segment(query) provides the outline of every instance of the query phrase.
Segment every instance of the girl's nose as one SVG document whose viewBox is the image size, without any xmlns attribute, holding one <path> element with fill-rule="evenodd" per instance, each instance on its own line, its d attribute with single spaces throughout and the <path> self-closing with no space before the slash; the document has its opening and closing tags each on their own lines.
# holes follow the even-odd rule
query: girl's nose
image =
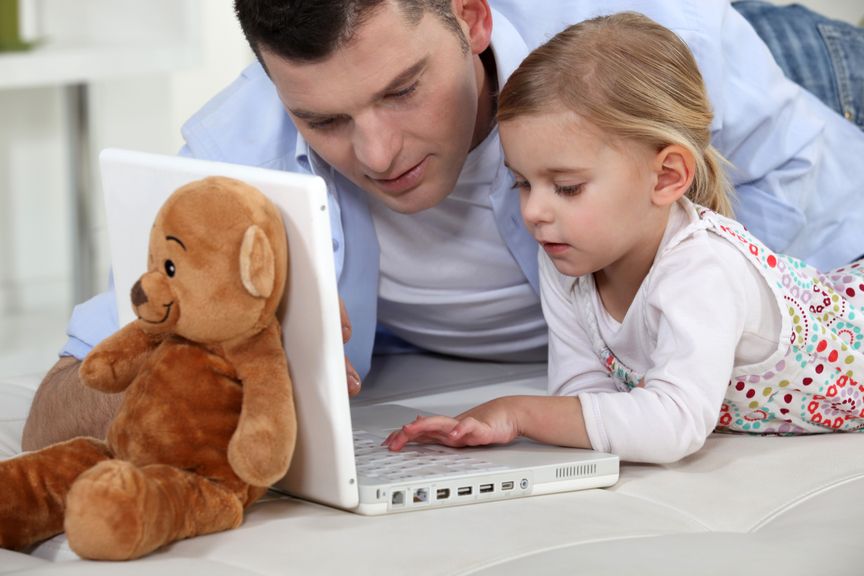
<svg viewBox="0 0 864 576">
<path fill-rule="evenodd" d="M 528 227 L 551 222 L 554 215 L 549 202 L 545 194 L 538 190 L 529 190 L 520 192 L 520 205 L 524 221 Z"/>
</svg>

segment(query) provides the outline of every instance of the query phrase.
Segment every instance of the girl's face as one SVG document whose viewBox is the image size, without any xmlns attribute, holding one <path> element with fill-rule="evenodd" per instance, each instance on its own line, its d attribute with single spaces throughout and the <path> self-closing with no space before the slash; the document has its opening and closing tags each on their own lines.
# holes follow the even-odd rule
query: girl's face
<svg viewBox="0 0 864 576">
<path fill-rule="evenodd" d="M 573 112 L 563 110 L 544 114 L 521 116 L 501 123 L 499 129 L 507 163 L 515 179 L 514 187 L 519 190 L 524 223 L 562 274 L 578 276 L 623 266 L 640 266 L 653 261 L 657 237 L 665 227 L 665 211 L 652 203 L 652 192 L 658 184 L 657 151 L 641 143 L 605 137 L 599 129 Z"/>
</svg>

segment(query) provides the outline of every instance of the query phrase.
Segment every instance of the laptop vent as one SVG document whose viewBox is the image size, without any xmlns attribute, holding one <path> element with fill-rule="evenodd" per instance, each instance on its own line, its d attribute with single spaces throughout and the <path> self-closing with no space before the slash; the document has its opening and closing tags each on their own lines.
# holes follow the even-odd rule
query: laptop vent
<svg viewBox="0 0 864 576">
<path fill-rule="evenodd" d="M 556 479 L 576 478 L 596 475 L 597 464 L 582 464 L 578 465 L 566 466 L 557 468 L 555 474 Z"/>
</svg>

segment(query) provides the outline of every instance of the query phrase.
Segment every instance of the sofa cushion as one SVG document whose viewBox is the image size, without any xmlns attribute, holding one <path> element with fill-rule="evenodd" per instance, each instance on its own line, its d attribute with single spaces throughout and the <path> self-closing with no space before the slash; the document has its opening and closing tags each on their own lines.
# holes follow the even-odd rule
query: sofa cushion
<svg viewBox="0 0 864 576">
<path fill-rule="evenodd" d="M 837 434 L 797 437 L 770 437 L 712 434 L 702 450 L 680 462 L 664 466 L 622 463 L 619 483 L 609 488 L 369 518 L 272 493 L 251 507 L 241 528 L 176 543 L 143 559 L 123 564 L 88 564 L 76 558 L 61 535 L 42 544 L 30 556 L 0 550 L 0 573 L 33 574 L 150 574 L 159 570 L 191 576 L 199 574 L 406 574 L 429 575 L 472 574 L 701 574 L 758 573 L 860 575 L 860 519 L 864 511 L 864 434 Z M 544 382 L 535 367 L 491 367 L 487 372 L 473 363 L 406 358 L 391 361 L 386 371 L 368 377 L 362 403 L 396 400 L 422 410 L 454 414 L 467 405 L 507 393 L 543 394 Z M 5 457 L 18 451 L 21 427 L 39 376 L 0 380 L 0 448 Z M 413 372 L 412 391 L 398 386 Z"/>
</svg>

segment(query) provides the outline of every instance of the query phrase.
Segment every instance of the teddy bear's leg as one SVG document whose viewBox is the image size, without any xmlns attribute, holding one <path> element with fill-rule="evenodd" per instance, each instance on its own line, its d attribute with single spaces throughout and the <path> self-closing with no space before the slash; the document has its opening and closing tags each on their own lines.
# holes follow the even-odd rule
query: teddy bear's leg
<svg viewBox="0 0 864 576">
<path fill-rule="evenodd" d="M 20 550 L 62 532 L 66 496 L 75 479 L 86 470 L 111 457 L 110 453 L 105 444 L 95 439 L 82 437 L 47 447 L 39 451 L 31 452 L 0 462 L 0 548 Z"/>
<path fill-rule="evenodd" d="M 125 461 L 115 460 L 98 465 L 81 476 L 68 496 L 65 528 L 71 548 L 83 558 L 106 560 L 123 560 L 137 558 L 173 541 L 197 535 L 225 530 L 239 526 L 243 518 L 243 503 L 239 494 L 196 474 L 165 465 L 151 465 L 139 468 Z"/>
</svg>

